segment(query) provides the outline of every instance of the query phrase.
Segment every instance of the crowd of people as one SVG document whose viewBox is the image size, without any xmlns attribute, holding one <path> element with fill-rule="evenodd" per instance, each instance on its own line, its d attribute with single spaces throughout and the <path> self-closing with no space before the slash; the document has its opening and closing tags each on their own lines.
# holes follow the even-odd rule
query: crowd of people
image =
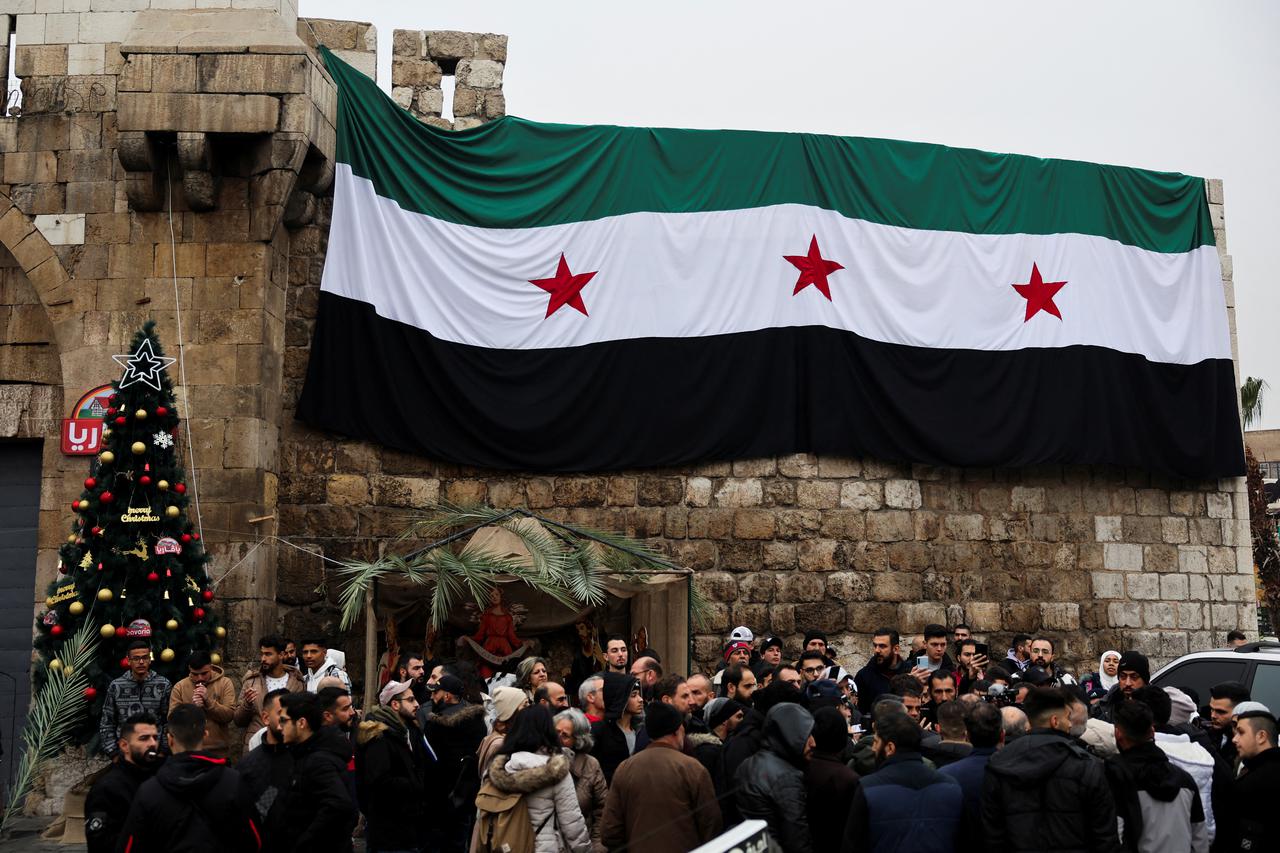
<svg viewBox="0 0 1280 853">
<path fill-rule="evenodd" d="M 188 676 L 174 686 L 152 671 L 145 641 L 129 650 L 129 671 L 111 684 L 100 726 L 103 746 L 115 761 L 88 794 L 85 819 L 90 851 L 349 851 L 358 835 L 371 853 L 690 851 L 744 820 L 765 821 L 771 851 L 1280 851 L 1280 766 L 1276 715 L 1235 681 L 1214 685 L 1204 708 L 1192 689 L 1152 686 L 1149 662 L 1140 650 L 1104 652 L 1094 673 L 1071 674 L 1060 664 L 1052 637 L 1018 634 L 1002 658 L 964 626 L 930 625 L 908 644 L 891 626 L 875 630 L 866 664 L 845 669 L 822 631 L 809 631 L 793 657 L 780 637 L 757 638 L 746 626 L 733 629 L 714 673 L 675 674 L 652 648 L 635 652 L 621 635 L 608 637 L 601 661 L 584 650 L 559 679 L 545 659 L 526 656 L 513 671 L 483 679 L 472 664 L 406 652 L 370 709 L 357 711 L 341 656 L 315 638 L 302 642 L 300 668 L 291 642 L 263 637 L 258 668 L 236 689 L 205 653 L 191 655 Z M 232 765 L 233 726 L 241 728 L 243 755 Z"/>
</svg>

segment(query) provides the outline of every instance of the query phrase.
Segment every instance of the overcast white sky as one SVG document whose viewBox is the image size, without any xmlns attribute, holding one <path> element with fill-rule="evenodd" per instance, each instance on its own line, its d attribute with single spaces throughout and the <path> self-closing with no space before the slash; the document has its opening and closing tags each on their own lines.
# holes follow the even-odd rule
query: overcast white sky
<svg viewBox="0 0 1280 853">
<path fill-rule="evenodd" d="M 1229 250 L 1234 257 L 1241 372 L 1270 381 L 1262 428 L 1280 428 L 1280 157 L 1280 4 L 1272 0 L 1034 3 L 1019 2 L 879 3 L 738 0 L 623 3 L 574 0 L 451 2 L 301 0 L 303 16 L 369 20 L 379 29 L 379 82 L 388 87 L 393 29 L 444 29 L 505 33 L 511 37 L 504 85 L 509 113 L 531 119 L 575 123 L 793 130 L 926 141 L 1006 152 L 1129 165 L 1224 179 Z"/>
</svg>

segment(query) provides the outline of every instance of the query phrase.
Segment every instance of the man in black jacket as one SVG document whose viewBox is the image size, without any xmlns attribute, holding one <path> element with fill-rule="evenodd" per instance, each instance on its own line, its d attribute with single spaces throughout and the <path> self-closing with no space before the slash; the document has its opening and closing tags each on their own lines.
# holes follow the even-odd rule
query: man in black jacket
<svg viewBox="0 0 1280 853">
<path fill-rule="evenodd" d="M 1115 809 L 1102 763 L 1070 736 L 1069 697 L 1063 690 L 1055 688 L 1032 688 L 1022 706 L 1031 724 L 1031 731 L 998 751 L 988 761 L 982 800 L 982 818 L 988 850 L 1015 851 L 1041 851 L 1049 843 L 1060 853 L 1071 851 L 1116 853 L 1120 850 Z"/>
<path fill-rule="evenodd" d="M 238 773 L 226 766 L 226 759 L 210 757 L 200 751 L 204 740 L 206 721 L 203 709 L 190 703 L 176 706 L 168 715 L 166 734 L 172 756 L 156 774 L 139 787 L 120 837 L 119 848 L 132 853 L 170 853 L 176 851 L 219 853 L 226 851 L 260 851 L 260 834 L 251 816 L 251 808 L 242 795 Z"/>
<path fill-rule="evenodd" d="M 446 853 L 464 850 L 468 842 L 475 813 L 474 797 L 479 788 L 479 774 L 475 763 L 477 750 L 487 734 L 484 706 L 463 701 L 464 681 L 454 673 L 446 672 L 440 677 L 433 695 L 433 711 L 425 726 L 426 739 L 434 750 L 438 761 L 436 770 L 427 776 L 427 801 L 438 809 L 427 817 L 433 825 L 434 847 Z"/>
<path fill-rule="evenodd" d="M 806 853 L 813 850 L 808 818 L 804 771 L 814 745 L 811 736 L 815 720 L 808 710 L 797 704 L 783 703 L 772 708 L 766 716 L 763 742 L 760 751 L 745 760 L 737 770 L 734 778 L 737 788 L 735 799 L 738 811 L 744 820 L 757 819 L 767 821 L 769 835 L 785 853 Z"/>
<path fill-rule="evenodd" d="M 255 810 L 255 820 L 261 831 L 263 853 L 272 853 L 289 850 L 292 842 L 290 828 L 284 824 L 284 808 L 293 777 L 293 756 L 284 741 L 281 727 L 282 699 L 291 692 L 287 687 L 268 692 L 262 699 L 261 719 L 264 733 L 260 744 L 244 756 L 236 767 L 246 797 Z"/>
<path fill-rule="evenodd" d="M 643 711 L 643 700 L 638 680 L 633 676 L 604 671 L 602 689 L 605 707 L 605 720 L 592 725 L 592 735 L 595 741 L 592 754 L 599 762 L 607 783 L 612 783 L 613 773 L 622 762 L 645 747 L 649 741 L 648 736 L 640 722 L 640 717 Z"/>
<path fill-rule="evenodd" d="M 370 853 L 381 851 L 405 851 L 421 849 L 426 777 L 434 761 L 425 739 L 417 724 L 418 705 L 411 682 L 390 681 L 380 692 L 378 707 L 369 712 L 367 719 L 359 724 L 356 739 L 356 787 L 361 807 L 367 819 L 366 839 Z"/>
<path fill-rule="evenodd" d="M 85 831 L 89 853 L 112 853 L 116 848 L 119 835 L 139 787 L 154 775 L 162 760 L 159 749 L 157 720 L 153 715 L 144 712 L 131 715 L 121 726 L 116 758 L 110 770 L 96 781 L 90 790 L 85 803 Z"/>
<path fill-rule="evenodd" d="M 292 837 L 291 850 L 301 853 L 347 853 L 352 849 L 351 834 L 357 820 L 357 810 L 342 779 L 351 753 L 350 743 L 344 734 L 334 726 L 322 726 L 323 710 L 316 694 L 301 692 L 282 697 L 281 730 L 293 756 L 294 773 L 284 810 L 284 823 Z"/>
<path fill-rule="evenodd" d="M 898 631 L 887 627 L 876 629 L 873 636 L 873 654 L 867 664 L 855 674 L 854 681 L 857 691 L 859 712 L 866 716 L 870 714 L 872 705 L 880 695 L 890 692 L 891 679 L 896 675 L 911 672 L 913 663 L 902 658 L 899 647 L 900 637 Z"/>
<path fill-rule="evenodd" d="M 1241 819 L 1239 830 L 1239 849 L 1257 851 L 1274 850 L 1280 847 L 1280 811 L 1276 807 L 1275 793 L 1280 790 L 1280 750 L 1277 746 L 1277 719 L 1264 704 L 1249 701 L 1239 706 L 1233 735 L 1234 745 L 1243 763 L 1243 773 L 1235 785 L 1234 795 Z"/>
</svg>

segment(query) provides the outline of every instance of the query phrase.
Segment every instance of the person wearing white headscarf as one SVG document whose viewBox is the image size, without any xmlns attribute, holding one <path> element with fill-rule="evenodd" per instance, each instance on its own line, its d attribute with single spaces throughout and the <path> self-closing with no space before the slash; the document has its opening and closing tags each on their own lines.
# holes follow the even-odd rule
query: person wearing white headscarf
<svg viewBox="0 0 1280 853">
<path fill-rule="evenodd" d="M 1118 681 L 1118 667 L 1121 656 L 1119 652 L 1114 650 L 1107 650 L 1101 655 L 1099 663 L 1099 670 L 1081 679 L 1081 686 L 1085 691 L 1091 704 L 1096 704 Z M 1108 664 L 1110 660 L 1110 672 L 1108 672 Z"/>
</svg>

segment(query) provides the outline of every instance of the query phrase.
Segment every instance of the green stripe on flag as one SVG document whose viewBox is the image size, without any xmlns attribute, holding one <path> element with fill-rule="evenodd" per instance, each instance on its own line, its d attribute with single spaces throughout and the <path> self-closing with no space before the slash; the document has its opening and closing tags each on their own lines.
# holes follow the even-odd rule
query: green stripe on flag
<svg viewBox="0 0 1280 853">
<path fill-rule="evenodd" d="M 1158 252 L 1179 253 L 1215 243 L 1203 179 L 1182 174 L 963 149 L 924 143 L 792 133 L 547 124 L 507 117 L 465 131 L 446 131 L 425 125 L 397 105 L 367 77 L 321 47 L 327 67 L 338 84 L 337 158 L 403 208 L 460 224 L 513 229 L 561 224 L 637 212 L 690 212 L 731 210 L 782 204 L 811 205 L 870 222 L 900 227 L 982 234 L 1087 234 Z"/>
</svg>

